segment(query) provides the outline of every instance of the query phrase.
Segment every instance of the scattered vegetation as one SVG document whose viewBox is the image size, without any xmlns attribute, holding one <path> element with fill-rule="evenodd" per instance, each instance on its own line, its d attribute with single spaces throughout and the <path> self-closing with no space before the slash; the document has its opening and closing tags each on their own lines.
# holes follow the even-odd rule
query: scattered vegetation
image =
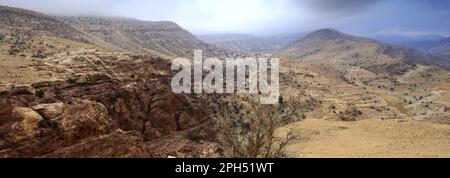
<svg viewBox="0 0 450 178">
<path fill-rule="evenodd" d="M 19 53 L 23 52 L 27 47 L 26 42 L 28 37 L 22 36 L 16 35 L 18 36 L 14 36 L 15 38 L 12 42 L 12 43 L 9 50 L 8 49 L 8 54 L 11 55 L 19 55 Z"/>
<path fill-rule="evenodd" d="M 363 115 L 363 112 L 355 108 L 350 108 L 352 109 L 348 109 L 343 113 L 341 113 L 340 119 L 343 121 L 356 121 L 359 116 Z"/>
<path fill-rule="evenodd" d="M 230 103 L 223 104 L 216 116 L 219 131 L 220 131 L 218 140 L 222 146 L 226 151 L 225 156 L 229 157 L 252 158 L 264 158 L 283 157 L 283 150 L 287 144 L 294 136 L 291 132 L 287 133 L 283 138 L 275 135 L 276 128 L 289 123 L 297 121 L 306 117 L 301 112 L 302 108 L 298 107 L 303 105 L 301 105 L 299 100 L 295 99 L 291 99 L 288 101 L 284 101 L 280 98 L 278 105 L 262 105 L 255 101 L 245 102 L 240 102 L 234 101 Z"/>
<path fill-rule="evenodd" d="M 45 58 L 48 56 L 45 55 L 43 50 L 41 49 L 39 49 L 35 51 L 32 56 L 34 58 L 42 58 L 40 59 Z"/>
</svg>

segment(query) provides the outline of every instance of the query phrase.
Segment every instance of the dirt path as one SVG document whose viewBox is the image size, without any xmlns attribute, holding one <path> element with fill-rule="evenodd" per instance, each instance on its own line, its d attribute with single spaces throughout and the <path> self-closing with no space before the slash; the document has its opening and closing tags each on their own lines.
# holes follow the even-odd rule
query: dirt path
<svg viewBox="0 0 450 178">
<path fill-rule="evenodd" d="M 442 125 L 418 122 L 404 122 L 376 120 L 366 120 L 354 122 L 349 122 L 331 121 L 315 119 L 307 119 L 307 120 L 289 125 L 280 129 L 279 134 L 286 133 L 288 129 L 292 129 L 294 133 L 300 135 L 291 144 L 287 146 L 286 151 L 289 157 L 450 157 L 450 125 Z"/>
</svg>

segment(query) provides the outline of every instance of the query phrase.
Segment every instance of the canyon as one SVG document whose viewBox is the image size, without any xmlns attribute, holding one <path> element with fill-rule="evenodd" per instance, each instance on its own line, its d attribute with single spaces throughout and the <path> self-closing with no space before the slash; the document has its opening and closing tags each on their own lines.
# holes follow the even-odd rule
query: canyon
<svg viewBox="0 0 450 178">
<path fill-rule="evenodd" d="M 232 129 L 243 138 L 248 138 L 253 129 L 266 129 L 283 139 L 291 132 L 295 135 L 277 157 L 448 157 L 450 152 L 450 60 L 442 55 L 436 55 L 402 46 L 385 44 L 369 38 L 354 36 L 332 29 L 321 29 L 305 35 L 286 35 L 290 40 L 263 40 L 252 38 L 244 40 L 227 37 L 226 44 L 215 41 L 205 42 L 173 22 L 152 22 L 127 18 L 51 16 L 29 10 L 0 6 L 0 157 L 72 158 L 77 157 L 99 158 L 108 157 L 158 158 L 177 157 L 246 157 L 232 154 L 233 148 L 223 142 L 228 136 L 221 127 Z M 178 71 L 171 69 L 172 61 L 177 58 L 193 59 L 195 50 L 202 50 L 204 58 L 213 57 L 224 58 L 231 57 L 280 58 L 279 84 L 280 94 L 276 105 L 262 106 L 251 101 L 260 94 L 182 93 L 173 93 L 171 81 Z M 272 116 L 276 113 L 287 113 L 295 110 L 280 124 L 253 126 L 255 116 Z M 236 119 L 221 125 L 217 117 L 227 105 Z M 249 145 L 241 140 L 227 140 L 242 145 Z M 268 156 L 259 154 L 255 157 Z"/>
</svg>

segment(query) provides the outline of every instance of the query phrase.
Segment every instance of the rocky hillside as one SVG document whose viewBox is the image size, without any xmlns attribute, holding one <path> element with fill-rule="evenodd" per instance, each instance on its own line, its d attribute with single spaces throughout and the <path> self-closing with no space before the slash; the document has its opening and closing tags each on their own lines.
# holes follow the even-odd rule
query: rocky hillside
<svg viewBox="0 0 450 178">
<path fill-rule="evenodd" d="M 371 39 L 348 35 L 332 29 L 325 29 L 314 32 L 282 50 L 278 56 L 282 58 L 281 82 L 283 86 L 279 88 L 287 94 L 298 92 L 322 101 L 323 109 L 308 117 L 334 120 L 353 121 L 363 119 L 391 119 L 438 120 L 442 122 L 448 121 L 448 99 L 447 94 L 449 89 L 450 79 L 448 70 L 442 69 L 447 66 L 445 61 L 440 61 L 441 58 L 434 57 L 410 48 L 386 45 Z"/>
<path fill-rule="evenodd" d="M 211 143 L 190 141 L 185 135 L 194 132 L 198 135 L 195 139 L 207 139 L 212 135 L 207 133 L 209 129 L 202 127 L 209 122 L 210 109 L 206 105 L 211 106 L 211 101 L 207 98 L 195 97 L 188 95 L 178 95 L 171 92 L 170 85 L 170 79 L 172 74 L 168 60 L 150 56 L 96 52 L 95 50 L 81 50 L 68 55 L 64 53 L 44 59 L 39 63 L 31 64 L 27 67 L 43 72 L 57 74 L 57 79 L 29 84 L 14 83 L 0 86 L 0 157 L 135 157 L 200 156 L 207 156 L 212 153 L 201 151 L 210 149 Z M 167 147 L 163 144 L 176 145 Z"/>
<path fill-rule="evenodd" d="M 101 42 L 78 30 L 52 17 L 43 14 L 28 10 L 4 6 L 0 6 L 0 26 L 2 30 L 9 31 L 18 34 L 25 34 L 29 36 L 33 35 L 54 37 L 66 39 L 81 42 L 101 44 Z"/>
<path fill-rule="evenodd" d="M 0 157 L 166 157 L 170 156 L 183 157 L 216 157 L 216 144 L 212 142 L 214 136 L 209 117 L 214 105 L 214 97 L 174 94 L 169 84 L 174 72 L 170 70 L 170 58 L 152 53 L 146 54 L 126 53 L 89 42 L 90 36 L 85 38 L 84 33 L 48 16 L 25 10 L 2 7 L 0 31 Z M 154 29 L 161 35 L 172 32 L 159 29 Z"/>
<path fill-rule="evenodd" d="M 63 21 L 72 26 L 80 30 L 90 34 L 105 41 L 128 51 L 135 52 L 155 51 L 160 53 L 174 56 L 187 57 L 192 58 L 193 54 L 193 50 L 202 49 L 205 54 L 215 54 L 218 49 L 214 46 L 206 43 L 196 38 L 196 37 L 173 22 L 162 22 L 142 21 L 134 19 L 124 18 L 83 17 L 58 17 Z"/>
<path fill-rule="evenodd" d="M 341 65 L 358 66 L 377 73 L 400 74 L 412 69 L 416 64 L 433 65 L 448 69 L 450 69 L 450 61 L 423 53 L 416 50 L 404 47 L 387 45 L 368 38 L 358 37 L 353 36 L 342 33 L 333 29 L 325 29 L 316 31 L 286 47 L 279 52 L 280 55 L 293 59 L 307 61 L 319 61 Z"/>
</svg>

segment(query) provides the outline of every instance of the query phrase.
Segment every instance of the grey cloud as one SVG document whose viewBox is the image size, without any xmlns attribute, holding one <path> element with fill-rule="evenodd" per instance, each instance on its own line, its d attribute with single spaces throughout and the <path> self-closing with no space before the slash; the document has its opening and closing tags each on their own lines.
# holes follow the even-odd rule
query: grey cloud
<svg viewBox="0 0 450 178">
<path fill-rule="evenodd" d="M 334 15 L 338 14 L 339 15 L 345 15 L 363 12 L 366 8 L 370 7 L 376 3 L 380 2 L 385 0 L 299 0 L 293 0 L 297 5 L 306 7 L 306 8 L 322 13 L 326 13 Z"/>
<path fill-rule="evenodd" d="M 444 20 L 450 18 L 450 0 L 240 0 L 119 0 L 0 0 L 0 5 L 6 5 L 34 10 L 53 15 L 84 15 L 117 16 L 130 17 L 144 20 L 163 21 L 168 20 L 176 22 L 188 30 L 195 33 L 254 33 L 265 34 L 292 33 L 310 31 L 320 28 L 336 28 L 341 31 L 363 35 L 372 34 L 378 32 L 413 33 L 435 33 L 450 35 L 450 21 Z"/>
<path fill-rule="evenodd" d="M 109 16 L 119 16 L 117 8 L 125 1 L 115 0 L 2 0 L 0 5 L 5 5 L 24 8 L 41 12 L 52 15 L 86 15 Z"/>
</svg>

